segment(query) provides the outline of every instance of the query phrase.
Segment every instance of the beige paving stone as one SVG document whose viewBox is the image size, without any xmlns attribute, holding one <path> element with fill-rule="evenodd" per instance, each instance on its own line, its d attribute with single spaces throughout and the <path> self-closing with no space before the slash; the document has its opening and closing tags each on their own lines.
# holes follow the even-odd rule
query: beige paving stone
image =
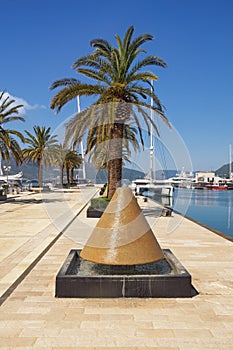
<svg viewBox="0 0 233 350">
<path fill-rule="evenodd" d="M 15 236 L 11 237 L 5 237 L 7 236 L 2 237 L 0 233 L 0 261 L 1 261 L 5 258 L 11 254 L 16 250 L 29 239 L 23 235 L 16 237 L 18 238 L 16 241 Z M 2 222 L 1 223 L 2 225 Z"/>
<path fill-rule="evenodd" d="M 62 337 L 41 337 L 36 339 L 35 346 L 40 348 L 47 347 L 53 347 L 51 348 L 58 347 L 77 347 L 77 337 L 74 335 L 66 338 Z"/>
<path fill-rule="evenodd" d="M 187 339 L 197 338 L 199 339 L 203 338 L 205 339 L 213 337 L 212 332 L 211 334 L 210 330 L 206 329 L 195 328 L 195 332 L 194 333 L 193 329 L 175 329 L 173 330 L 175 337 L 180 338 L 189 338 Z"/>
<path fill-rule="evenodd" d="M 0 342 L 1 344 L 1 339 L 4 338 L 11 338 L 18 337 L 22 330 L 22 328 L 17 328 L 16 326 L 12 326 L 12 325 L 7 324 L 3 327 L 0 327 Z"/>
<path fill-rule="evenodd" d="M 136 334 L 137 337 L 154 338 L 172 338 L 176 335 L 174 335 L 174 331 L 171 329 L 165 329 L 167 328 L 161 329 L 155 329 L 157 328 L 151 329 L 139 329 L 141 328 L 137 329 Z"/>
<path fill-rule="evenodd" d="M 0 348 L 6 349 L 10 348 L 9 349 L 21 347 L 25 348 L 29 346 L 33 346 L 35 343 L 37 339 L 32 337 L 28 337 L 24 338 L 20 337 L 14 337 L 10 338 L 2 337 L 1 339 Z"/>
<path fill-rule="evenodd" d="M 100 316 L 99 314 L 94 315 L 93 313 L 90 317 L 90 315 L 87 315 L 83 314 L 82 316 L 78 313 L 77 313 L 70 312 L 65 314 L 65 321 L 69 321 L 73 320 L 74 322 L 79 321 L 81 321 L 82 325 L 82 327 L 85 327 L 86 322 L 90 321 L 90 324 L 99 324 Z"/>
<path fill-rule="evenodd" d="M 114 321 L 124 321 L 133 320 L 134 318 L 133 314 L 130 315 L 126 314 L 128 315 L 122 314 L 104 314 L 104 315 L 100 313 L 100 321 L 105 321 L 109 320 Z"/>
<path fill-rule="evenodd" d="M 57 337 L 61 336 L 61 333 L 62 331 L 60 327 L 40 327 L 26 328 L 26 327 L 20 332 L 19 336 L 22 337 L 33 337 L 37 338 L 42 337 Z"/>
</svg>

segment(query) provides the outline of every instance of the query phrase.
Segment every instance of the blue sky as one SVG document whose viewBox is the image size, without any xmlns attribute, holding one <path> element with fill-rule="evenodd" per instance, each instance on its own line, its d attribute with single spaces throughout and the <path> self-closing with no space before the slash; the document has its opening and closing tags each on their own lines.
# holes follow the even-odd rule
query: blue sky
<svg viewBox="0 0 233 350">
<path fill-rule="evenodd" d="M 89 44 L 92 39 L 101 37 L 115 43 L 114 36 L 117 32 L 121 37 L 130 25 L 135 26 L 135 35 L 150 33 L 155 39 L 144 46 L 148 54 L 154 54 L 163 58 L 169 66 L 165 69 L 157 68 L 152 70 L 160 77 L 156 87 L 157 94 L 166 108 L 166 115 L 183 140 L 190 154 L 194 170 L 214 170 L 228 162 L 228 145 L 233 142 L 233 29 L 233 0 L 145 0 L 139 4 L 131 0 L 106 1 L 48 0 L 1 0 L 1 17 L 0 26 L 1 40 L 0 91 L 5 89 L 10 95 L 25 102 L 25 123 L 16 125 L 21 130 L 27 129 L 31 131 L 34 125 L 50 125 L 53 131 L 59 124 L 76 111 L 76 101 L 69 103 L 58 116 L 49 107 L 50 101 L 54 93 L 48 89 L 53 80 L 66 77 L 79 77 L 71 67 L 72 63 L 79 57 L 89 53 L 91 49 Z M 81 108 L 86 107 L 90 101 L 81 99 Z"/>
</svg>

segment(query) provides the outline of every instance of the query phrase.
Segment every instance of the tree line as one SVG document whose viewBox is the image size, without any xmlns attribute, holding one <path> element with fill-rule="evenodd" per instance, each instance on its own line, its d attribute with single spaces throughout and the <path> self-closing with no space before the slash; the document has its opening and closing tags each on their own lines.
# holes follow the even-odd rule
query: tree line
<svg viewBox="0 0 233 350">
<path fill-rule="evenodd" d="M 65 169 L 68 184 L 74 181 L 74 169 L 80 166 L 82 162 L 82 158 L 77 151 L 68 148 L 58 142 L 56 135 L 52 135 L 50 127 L 46 128 L 45 126 L 33 126 L 33 134 L 25 129 L 25 135 L 18 131 L 8 127 L 11 122 L 16 121 L 26 121 L 23 117 L 19 115 L 19 111 L 22 105 L 15 105 L 15 100 L 10 98 L 9 96 L 5 97 L 3 91 L 0 95 L 0 142 L 1 158 L 7 162 L 9 162 L 12 155 L 18 165 L 28 161 L 33 163 L 37 163 L 38 169 L 38 184 L 41 188 L 43 184 L 43 166 L 58 166 L 60 169 L 60 183 L 63 184 L 63 174 Z M 26 147 L 22 148 L 18 142 L 17 137 Z"/>
</svg>

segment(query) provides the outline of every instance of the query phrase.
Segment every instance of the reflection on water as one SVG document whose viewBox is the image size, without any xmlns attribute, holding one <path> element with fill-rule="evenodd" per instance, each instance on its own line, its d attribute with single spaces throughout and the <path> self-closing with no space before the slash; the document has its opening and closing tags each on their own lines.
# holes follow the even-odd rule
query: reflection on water
<svg viewBox="0 0 233 350">
<path fill-rule="evenodd" d="M 202 190 L 180 189 L 176 188 L 174 192 L 173 198 L 156 196 L 152 194 L 150 197 L 157 202 L 163 205 L 172 207 L 175 210 L 199 222 L 225 234 L 233 238 L 233 191 L 231 190 L 226 191 L 208 190 Z"/>
<path fill-rule="evenodd" d="M 174 194 L 174 202 L 173 206 L 176 205 L 178 200 L 185 200 L 188 196 L 190 199 L 190 203 L 187 209 L 187 212 L 181 212 L 184 214 L 214 229 L 233 237 L 233 191 L 201 190 L 197 190 L 177 189 Z"/>
<path fill-rule="evenodd" d="M 150 197 L 151 198 L 156 202 L 164 206 L 170 206 L 168 207 L 172 206 L 173 202 L 172 197 L 168 197 L 156 195 L 154 192 L 150 191 L 145 191 L 141 194 L 144 196 Z"/>
</svg>

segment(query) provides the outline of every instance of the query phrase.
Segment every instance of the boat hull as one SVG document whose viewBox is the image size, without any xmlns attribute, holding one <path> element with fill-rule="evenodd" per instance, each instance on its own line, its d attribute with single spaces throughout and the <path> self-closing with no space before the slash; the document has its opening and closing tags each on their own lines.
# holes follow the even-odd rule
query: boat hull
<svg viewBox="0 0 233 350">
<path fill-rule="evenodd" d="M 146 185 L 140 185 L 136 186 L 135 192 L 139 195 L 143 195 L 146 192 L 152 192 L 160 196 L 168 197 L 172 197 L 174 189 L 173 186 L 159 185 L 148 184 Z"/>
<path fill-rule="evenodd" d="M 207 185 L 206 188 L 208 190 L 228 190 L 228 186 L 226 185 Z"/>
</svg>

